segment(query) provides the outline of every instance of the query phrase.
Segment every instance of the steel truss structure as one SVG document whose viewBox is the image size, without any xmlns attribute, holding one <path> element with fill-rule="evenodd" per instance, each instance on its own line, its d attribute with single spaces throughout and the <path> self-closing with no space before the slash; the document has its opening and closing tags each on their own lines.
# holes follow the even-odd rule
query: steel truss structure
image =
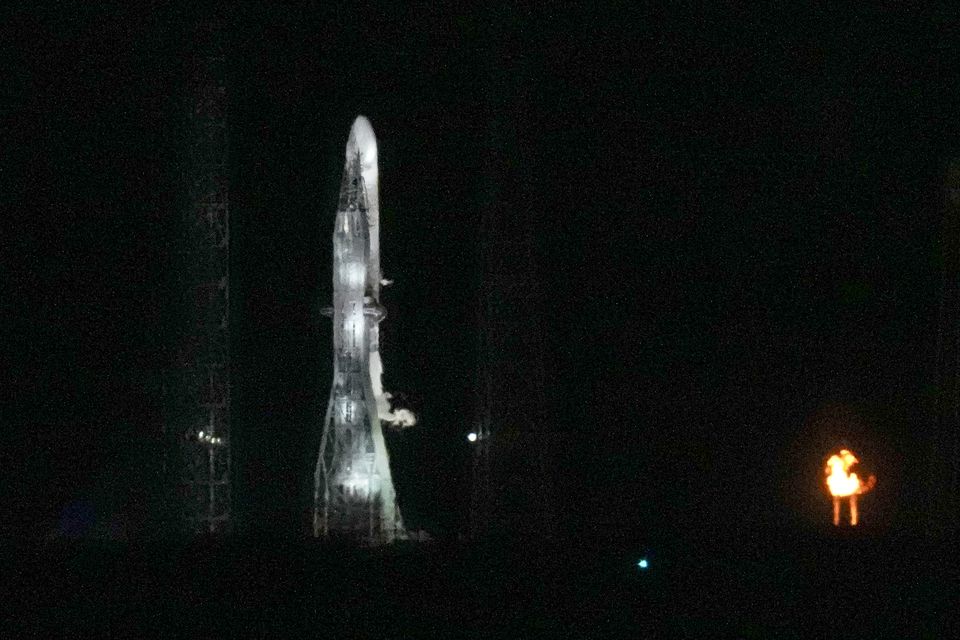
<svg viewBox="0 0 960 640">
<path fill-rule="evenodd" d="M 530 131 L 519 124 L 526 120 L 523 71 L 490 79 L 487 108 L 486 199 L 481 203 L 480 236 L 482 279 L 480 291 L 479 399 L 473 453 L 469 527 L 471 539 L 511 540 L 535 546 L 555 536 L 552 474 L 552 430 L 544 370 L 545 316 L 533 234 L 538 215 L 534 175 L 538 168 L 537 159 L 528 157 Z M 506 58 L 511 45 L 509 33 L 491 36 L 494 59 Z"/>
<path fill-rule="evenodd" d="M 941 241 L 943 261 L 942 284 L 936 350 L 935 377 L 936 389 L 932 438 L 923 463 L 927 470 L 926 487 L 926 514 L 925 531 L 932 536 L 955 536 L 960 530 L 960 160 L 956 160 L 947 167 L 941 203 L 944 215 Z"/>
<path fill-rule="evenodd" d="M 226 61 L 220 41 L 222 28 L 220 21 L 210 20 L 199 27 L 195 53 L 190 60 L 189 79 L 188 152 L 184 168 L 188 194 L 183 225 L 179 267 L 183 318 L 172 402 L 173 407 L 167 427 L 175 441 L 180 527 L 194 533 L 223 534 L 231 529 L 230 350 L 230 237 L 225 65 Z"/>
</svg>

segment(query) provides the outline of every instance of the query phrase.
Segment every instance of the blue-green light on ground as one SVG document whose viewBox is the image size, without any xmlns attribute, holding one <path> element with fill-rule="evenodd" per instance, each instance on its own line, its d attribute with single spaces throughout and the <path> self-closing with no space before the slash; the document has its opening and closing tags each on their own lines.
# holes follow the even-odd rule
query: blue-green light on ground
<svg viewBox="0 0 960 640">
<path fill-rule="evenodd" d="M 649 563 L 647 559 L 645 558 L 641 558 L 637 563 L 637 567 L 642 570 L 645 570 L 649 568 Z"/>
</svg>

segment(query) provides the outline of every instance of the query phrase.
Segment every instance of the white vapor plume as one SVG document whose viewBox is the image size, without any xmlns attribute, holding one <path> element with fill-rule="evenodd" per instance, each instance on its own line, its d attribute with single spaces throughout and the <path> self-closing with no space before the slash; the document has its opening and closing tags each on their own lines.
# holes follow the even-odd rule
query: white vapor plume
<svg viewBox="0 0 960 640">
<path fill-rule="evenodd" d="M 389 392 L 385 392 L 377 398 L 383 402 L 378 402 L 378 412 L 380 420 L 396 428 L 407 428 L 416 425 L 417 421 L 415 414 L 408 409 L 403 408 L 391 409 L 389 401 L 393 396 Z"/>
<path fill-rule="evenodd" d="M 417 421 L 414 412 L 403 408 L 392 409 L 390 402 L 393 394 L 383 390 L 382 379 L 383 367 L 379 352 L 372 352 L 370 359 L 370 369 L 371 379 L 379 420 L 397 428 L 407 428 L 415 425 Z"/>
<path fill-rule="evenodd" d="M 385 417 L 381 415 L 381 419 L 393 427 L 401 429 L 411 427 L 416 425 L 417 421 L 415 414 L 411 411 L 407 409 L 400 408 L 387 414 L 390 417 Z"/>
</svg>

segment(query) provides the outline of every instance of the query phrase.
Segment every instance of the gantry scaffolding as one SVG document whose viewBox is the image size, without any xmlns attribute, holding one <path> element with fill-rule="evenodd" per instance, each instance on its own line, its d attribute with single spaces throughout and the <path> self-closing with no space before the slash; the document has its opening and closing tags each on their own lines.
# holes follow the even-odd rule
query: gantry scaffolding
<svg viewBox="0 0 960 640">
<path fill-rule="evenodd" d="M 927 498 L 925 531 L 933 536 L 956 535 L 960 530 L 960 160 L 954 160 L 946 170 L 942 196 L 943 220 L 941 244 L 943 271 L 936 348 L 936 390 L 932 436 L 930 440 L 929 454 L 924 462 L 927 470 L 926 493 Z"/>
<path fill-rule="evenodd" d="M 168 413 L 166 428 L 173 450 L 173 481 L 178 485 L 177 508 L 180 527 L 194 533 L 221 534 L 231 528 L 230 357 L 230 252 L 226 106 L 225 57 L 222 45 L 223 23 L 213 18 L 200 25 L 188 63 L 187 153 L 183 165 L 183 182 L 186 192 L 177 264 L 181 319 L 175 371 L 168 389 Z"/>
<path fill-rule="evenodd" d="M 522 68 L 487 77 L 487 115 L 485 190 L 481 200 L 480 243 L 482 278 L 480 293 L 479 403 L 473 454 L 469 529 L 473 540 L 494 539 L 539 547 L 556 536 L 552 472 L 552 426 L 544 361 L 546 321 L 533 230 L 540 217 L 534 176 L 539 164 L 530 156 L 532 131 L 525 127 L 526 85 Z M 518 42 L 503 32 L 492 38 L 491 55 L 496 60 L 509 59 Z M 501 65 L 490 64 L 489 69 L 501 69 Z"/>
<path fill-rule="evenodd" d="M 496 215 L 486 215 L 481 246 L 483 253 L 483 280 L 481 291 L 480 399 L 473 453 L 470 516 L 471 535 L 474 539 L 519 537 L 528 542 L 555 535 L 551 470 L 552 431 L 548 413 L 543 356 L 544 342 L 542 317 L 537 302 L 536 263 L 530 236 L 506 239 L 495 223 Z"/>
</svg>

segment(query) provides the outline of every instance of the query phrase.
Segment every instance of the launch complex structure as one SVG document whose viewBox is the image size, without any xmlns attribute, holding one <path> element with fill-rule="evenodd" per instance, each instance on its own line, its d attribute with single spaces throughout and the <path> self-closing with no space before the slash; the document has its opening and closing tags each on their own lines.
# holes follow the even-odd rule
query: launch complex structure
<svg viewBox="0 0 960 640">
<path fill-rule="evenodd" d="M 221 535 L 231 531 L 231 472 L 230 243 L 226 75 L 222 20 L 215 18 L 203 22 L 197 30 L 195 49 L 189 60 L 189 105 L 187 109 L 188 144 L 184 161 L 185 201 L 176 258 L 180 278 L 177 287 L 180 296 L 176 356 L 165 384 L 165 432 L 169 448 L 164 470 L 176 489 L 174 518 L 177 529 L 189 534 Z"/>
<path fill-rule="evenodd" d="M 164 427 L 169 453 L 163 462 L 170 487 L 177 487 L 170 514 L 184 534 L 224 535 L 233 530 L 232 504 L 230 226 L 226 70 L 222 19 L 215 18 L 202 23 L 189 67 L 188 145 L 184 155 L 185 198 L 177 258 L 179 305 L 176 352 L 164 384 Z M 482 204 L 481 227 L 482 277 L 480 315 L 480 408 L 475 431 L 469 526 L 471 539 L 538 539 L 552 536 L 554 518 L 547 440 L 550 422 L 546 407 L 542 333 L 537 327 L 542 315 L 531 230 L 516 210 L 517 202 L 534 202 L 524 182 L 505 168 L 525 165 L 523 136 L 496 117 L 490 120 L 501 123 L 489 132 L 488 196 Z M 383 390 L 379 324 L 387 314 L 380 300 L 381 280 L 379 230 L 379 186 L 377 141 L 369 121 L 360 115 L 350 128 L 333 232 L 333 305 L 323 311 L 333 320 L 333 379 L 321 435 L 314 476 L 312 532 L 315 537 L 339 538 L 370 547 L 409 538 L 397 502 L 382 423 L 410 426 L 416 419 L 408 410 L 390 408 L 390 394 Z M 520 112 L 522 103 L 519 88 L 497 91 L 490 111 Z"/>
<path fill-rule="evenodd" d="M 943 259 L 939 317 L 937 336 L 934 381 L 935 389 L 931 436 L 926 453 L 926 513 L 924 530 L 930 537 L 948 539 L 960 533 L 960 157 L 946 166 L 941 197 L 943 219 L 941 247 Z"/>
<path fill-rule="evenodd" d="M 379 350 L 379 323 L 386 315 L 380 301 L 379 210 L 377 144 L 371 125 L 365 117 L 359 115 L 353 124 L 348 141 L 333 235 L 333 306 L 323 311 L 333 319 L 334 372 L 315 473 L 313 531 L 315 536 L 340 538 L 366 546 L 374 546 L 405 538 L 406 534 L 397 504 L 380 416 L 389 412 L 389 397 L 382 389 L 382 365 Z"/>
<path fill-rule="evenodd" d="M 529 72 L 522 67 L 509 74 L 493 74 L 483 79 L 485 90 L 483 121 L 488 123 L 485 131 L 481 180 L 484 187 L 480 201 L 479 232 L 481 280 L 479 295 L 478 394 L 476 426 L 468 438 L 473 448 L 468 532 L 471 540 L 516 544 L 536 553 L 549 553 L 556 537 L 553 441 L 557 436 L 545 362 L 547 317 L 534 229 L 539 213 L 536 167 L 543 166 L 543 158 L 537 156 L 533 128 L 521 126 L 528 118 L 530 82 L 523 81 Z M 495 69 L 519 44 L 520 34 L 507 30 L 489 34 L 488 69 Z"/>
</svg>

